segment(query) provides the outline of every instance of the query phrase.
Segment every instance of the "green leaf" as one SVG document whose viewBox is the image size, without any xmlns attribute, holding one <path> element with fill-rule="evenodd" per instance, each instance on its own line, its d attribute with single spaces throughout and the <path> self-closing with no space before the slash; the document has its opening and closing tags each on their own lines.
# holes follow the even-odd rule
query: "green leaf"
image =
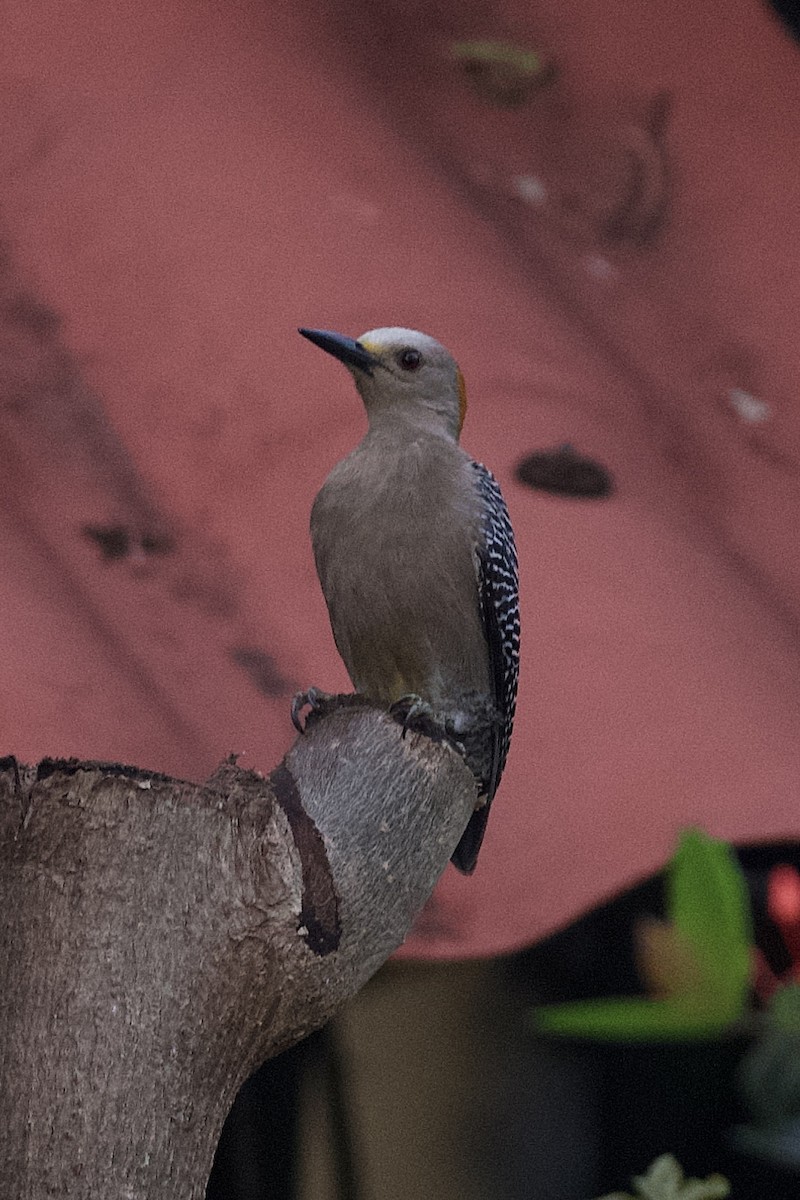
<svg viewBox="0 0 800 1200">
<path fill-rule="evenodd" d="M 726 1178 L 716 1173 L 703 1179 L 685 1178 L 683 1170 L 672 1154 L 663 1154 L 653 1162 L 645 1175 L 633 1177 L 633 1183 L 637 1196 L 642 1200 L 723 1200 L 730 1195 L 730 1184 Z M 616 1192 L 599 1200 L 635 1200 L 630 1194 Z"/>
<path fill-rule="evenodd" d="M 617 998 L 537 1007 L 533 1013 L 533 1023 L 538 1031 L 557 1035 L 608 1040 L 678 1040 L 715 1037 L 741 1017 L 747 1002 L 751 964 L 751 924 L 749 898 L 744 878 L 730 846 L 697 830 L 684 831 L 667 870 L 667 910 L 677 938 L 687 945 L 697 969 L 675 977 L 676 990 L 665 998 Z"/>
<path fill-rule="evenodd" d="M 704 974 L 702 999 L 707 1010 L 723 1026 L 737 1020 L 744 1010 L 750 978 L 752 933 L 749 898 L 744 878 L 730 846 L 694 828 L 683 833 L 668 871 L 668 914 L 678 930 L 693 945 Z"/>
<path fill-rule="evenodd" d="M 649 1041 L 709 1039 L 718 1036 L 721 1027 L 718 1017 L 705 1010 L 696 1008 L 682 999 L 656 1000 L 633 997 L 538 1006 L 532 1013 L 534 1028 L 539 1032 L 564 1036 L 609 1041 Z"/>
</svg>

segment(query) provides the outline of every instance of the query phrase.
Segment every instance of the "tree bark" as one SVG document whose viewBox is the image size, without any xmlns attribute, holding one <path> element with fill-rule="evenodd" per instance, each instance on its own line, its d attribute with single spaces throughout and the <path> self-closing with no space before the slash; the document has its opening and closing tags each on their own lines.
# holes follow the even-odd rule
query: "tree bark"
<svg viewBox="0 0 800 1200">
<path fill-rule="evenodd" d="M 454 750 L 416 732 L 401 738 L 398 723 L 372 707 L 347 706 L 316 717 L 268 779 L 227 762 L 202 786 L 118 765 L 47 761 L 19 773 L 13 758 L 0 763 L 0 1194 L 14 1200 L 42 1200 L 46 1197 L 201 1200 L 221 1126 L 241 1082 L 263 1061 L 322 1024 L 356 991 L 402 941 L 441 873 L 472 811 L 476 792 L 471 774 Z"/>
</svg>

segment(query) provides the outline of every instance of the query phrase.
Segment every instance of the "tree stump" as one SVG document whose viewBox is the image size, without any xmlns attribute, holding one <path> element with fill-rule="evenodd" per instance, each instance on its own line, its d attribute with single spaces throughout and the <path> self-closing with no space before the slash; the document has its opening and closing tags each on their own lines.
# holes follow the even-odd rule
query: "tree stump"
<svg viewBox="0 0 800 1200">
<path fill-rule="evenodd" d="M 202 1200 L 222 1124 L 240 1084 L 260 1063 L 318 1027 L 372 975 L 404 938 L 447 862 L 475 806 L 475 782 L 457 752 L 417 732 L 402 736 L 397 722 L 375 708 L 350 704 L 317 715 L 269 778 L 227 762 L 202 786 L 115 764 L 44 760 L 37 768 L 18 768 L 13 758 L 0 761 L 0 1192 L 13 1200 L 113 1197 L 117 1200 Z"/>
</svg>

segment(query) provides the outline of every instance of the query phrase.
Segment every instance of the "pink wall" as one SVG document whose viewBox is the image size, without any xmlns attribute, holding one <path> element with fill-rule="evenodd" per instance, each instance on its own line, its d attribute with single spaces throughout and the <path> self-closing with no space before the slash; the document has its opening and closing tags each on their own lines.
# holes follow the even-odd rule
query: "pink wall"
<svg viewBox="0 0 800 1200">
<path fill-rule="evenodd" d="M 439 336 L 459 358 L 470 388 L 465 444 L 500 476 L 517 530 L 523 582 L 524 660 L 517 733 L 476 876 L 464 881 L 448 870 L 409 953 L 440 955 L 489 953 L 525 944 L 664 860 L 680 827 L 694 823 L 727 838 L 797 837 L 800 752 L 800 412 L 799 408 L 800 66 L 797 49 L 759 3 L 734 0 L 726 9 L 679 0 L 671 6 L 578 4 L 503 4 L 300 5 L 146 0 L 127 5 L 6 2 L 0 58 L 0 472 L 1 752 L 109 757 L 199 778 L 230 750 L 246 751 L 245 764 L 269 769 L 292 740 L 287 697 L 300 685 L 345 688 L 312 564 L 306 528 L 311 499 L 331 464 L 357 440 L 365 422 L 346 375 L 296 336 L 297 323 L 359 332 L 379 324 L 410 324 Z M 499 38 L 543 51 L 558 66 L 557 80 L 518 108 L 499 107 L 477 93 L 447 50 L 452 40 Z M 514 482 L 513 466 L 525 452 L 567 441 L 613 468 L 615 497 L 594 504 L 535 493 Z M 124 527 L 132 553 L 104 562 L 84 526 Z"/>
</svg>

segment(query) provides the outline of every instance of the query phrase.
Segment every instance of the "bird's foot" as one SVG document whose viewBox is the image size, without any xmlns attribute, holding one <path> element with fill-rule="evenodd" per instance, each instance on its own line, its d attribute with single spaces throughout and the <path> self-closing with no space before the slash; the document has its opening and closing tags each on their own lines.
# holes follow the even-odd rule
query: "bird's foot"
<svg viewBox="0 0 800 1200">
<path fill-rule="evenodd" d="M 402 737 L 405 738 L 409 729 L 423 734 L 435 741 L 446 741 L 463 755 L 464 749 L 450 721 L 437 715 L 431 705 L 416 694 L 411 693 L 401 697 L 392 703 L 389 709 L 390 715 L 402 725 Z"/>
<path fill-rule="evenodd" d="M 389 710 L 390 715 L 402 725 L 402 737 L 405 738 L 409 728 L 419 728 L 423 722 L 434 723 L 434 715 L 430 704 L 414 693 L 409 693 L 399 698 L 390 705 Z"/>
<path fill-rule="evenodd" d="M 291 708 L 291 715 L 292 723 L 299 733 L 304 733 L 309 719 L 313 719 L 313 715 L 318 715 L 336 696 L 315 687 L 311 687 L 306 691 L 298 693 L 293 697 Z M 307 706 L 310 710 L 306 720 L 302 720 L 302 712 Z"/>
<path fill-rule="evenodd" d="M 310 722 L 339 708 L 350 707 L 363 707 L 369 704 L 368 698 L 359 693 L 328 693 L 316 687 L 311 687 L 306 691 L 298 693 L 293 697 L 291 708 L 292 723 L 301 735 L 305 732 Z M 310 709 L 304 722 L 302 718 L 304 708 Z"/>
</svg>

